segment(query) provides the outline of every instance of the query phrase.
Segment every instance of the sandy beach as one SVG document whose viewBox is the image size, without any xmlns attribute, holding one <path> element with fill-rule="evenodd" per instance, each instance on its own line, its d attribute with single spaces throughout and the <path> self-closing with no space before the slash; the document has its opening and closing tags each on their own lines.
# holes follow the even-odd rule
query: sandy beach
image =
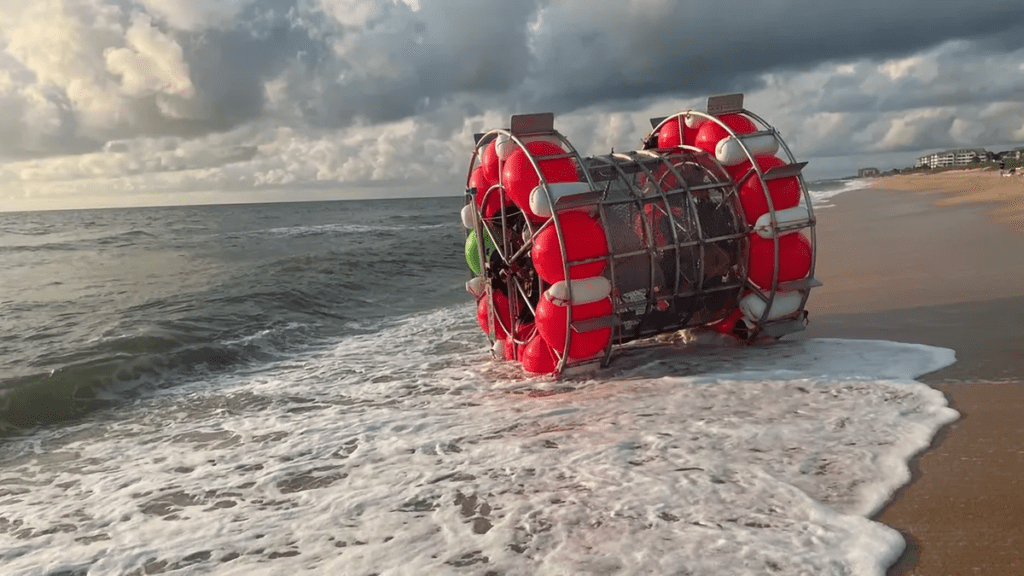
<svg viewBox="0 0 1024 576">
<path fill-rule="evenodd" d="M 949 205 L 980 204 L 988 206 L 995 220 L 1008 225 L 1019 231 L 1024 232 L 1024 171 L 1004 175 L 993 169 L 975 169 L 960 171 L 950 171 L 934 174 L 900 175 L 878 179 L 876 186 L 882 189 L 898 191 L 920 191 L 938 195 L 939 205 Z"/>
<path fill-rule="evenodd" d="M 1024 499 L 1019 498 L 1024 476 L 1024 432 L 1019 425 L 1024 404 L 1024 322 L 1024 177 L 1003 178 L 996 172 L 971 172 L 881 178 L 873 189 L 853 192 L 835 198 L 835 205 L 818 210 L 818 267 L 815 275 L 826 284 L 814 292 L 808 305 L 812 319 L 805 336 L 880 339 L 927 344 L 956 350 L 957 363 L 921 379 L 943 392 L 962 417 L 939 433 L 930 448 L 911 462 L 913 478 L 875 518 L 902 532 L 908 549 L 888 574 L 892 575 L 1024 574 L 1024 522 Z"/>
</svg>

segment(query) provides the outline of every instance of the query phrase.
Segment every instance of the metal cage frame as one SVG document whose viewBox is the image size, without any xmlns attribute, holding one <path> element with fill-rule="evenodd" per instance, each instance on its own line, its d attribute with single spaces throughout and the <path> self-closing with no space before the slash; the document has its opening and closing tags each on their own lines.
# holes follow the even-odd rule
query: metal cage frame
<svg viewBox="0 0 1024 576">
<path fill-rule="evenodd" d="M 530 297 L 543 298 L 546 283 L 536 276 L 537 294 L 526 283 L 530 275 L 523 265 L 539 232 L 554 226 L 562 259 L 564 278 L 570 279 L 570 267 L 605 259 L 605 273 L 615 287 L 617 260 L 644 255 L 651 261 L 644 317 L 651 314 L 668 299 L 690 298 L 690 308 L 681 321 L 654 327 L 654 331 L 625 329 L 623 295 L 612 291 L 612 316 L 573 322 L 572 282 L 567 281 L 566 339 L 554 372 L 560 375 L 567 367 L 600 362 L 602 368 L 610 363 L 613 349 L 627 342 L 667 332 L 711 324 L 725 316 L 721 313 L 694 323 L 696 303 L 712 292 L 724 292 L 731 302 L 748 290 L 765 303 L 763 314 L 746 330 L 746 341 L 775 338 L 804 329 L 807 321 L 806 303 L 811 289 L 822 284 L 814 278 L 817 250 L 813 204 L 801 171 L 807 162 L 798 162 L 778 131 L 759 116 L 743 108 L 743 94 L 709 97 L 707 111 L 685 110 L 670 116 L 651 120 L 653 130 L 643 140 L 649 143 L 670 120 L 676 117 L 681 133 L 686 115 L 716 123 L 735 139 L 752 167 L 735 182 L 714 155 L 693 146 L 683 145 L 584 158 L 555 127 L 552 113 L 516 115 L 511 118 L 510 127 L 475 135 L 475 146 L 467 171 L 465 202 L 472 207 L 481 277 L 491 281 L 484 282 L 484 296 L 493 304 L 493 274 L 503 274 L 509 303 L 509 327 L 505 324 L 490 304 L 486 330 L 493 347 L 496 343 L 495 328 L 499 324 L 511 340 L 514 353 L 534 335 L 516 335 L 516 322 L 524 305 L 534 317 L 537 311 Z M 503 171 L 503 159 L 499 157 L 498 181 L 483 192 L 469 186 L 474 169 L 482 164 L 483 149 L 498 137 L 505 137 L 525 153 L 551 210 L 551 217 L 538 226 L 527 217 L 515 218 L 516 208 L 508 210 Z M 749 178 L 758 178 L 767 203 L 774 251 L 774 264 L 771 287 L 758 286 L 749 280 L 750 236 L 752 229 L 745 219 L 737 190 Z M 617 254 L 608 227 L 610 209 L 619 204 L 633 205 L 642 215 L 647 207 L 660 210 L 672 233 L 672 242 L 660 245 L 650 222 L 644 217 L 641 250 Z M 559 211 L 589 206 L 597 208 L 597 220 L 606 229 L 607 256 L 570 262 Z M 810 270 L 804 279 L 780 283 L 779 238 L 784 234 L 808 229 L 811 248 Z M 704 287 L 708 245 L 736 241 L 742 249 L 737 268 L 738 281 L 708 289 Z M 696 195 L 717 193 L 732 203 L 735 233 L 706 238 L 701 226 Z M 780 226 L 768 186 L 771 180 L 795 176 L 799 185 L 801 201 L 808 219 Z M 575 163 L 581 191 L 556 197 L 539 162 L 569 157 Z M 600 356 L 574 361 L 569 356 L 574 331 L 583 332 L 609 327 L 613 332 Z M 762 171 L 745 140 L 766 135 L 776 138 L 788 164 Z M 674 251 L 675 275 L 671 293 L 656 295 L 655 266 L 663 252 Z M 797 311 L 769 321 L 778 292 L 797 292 L 802 296 Z M 697 261 L 697 287 L 681 292 L 684 249 L 695 254 Z M 737 134 L 718 117 L 736 112 L 753 120 L 758 130 L 749 134 Z M 634 176 L 640 174 L 650 183 L 671 174 L 678 186 L 666 191 L 659 185 L 654 196 L 637 189 Z M 537 137 L 560 143 L 565 153 L 535 156 L 525 144 Z M 476 197 L 483 193 L 479 205 L 483 205 L 496 193 L 501 210 L 488 220 L 479 212 Z M 710 181 L 692 186 L 681 167 L 699 167 Z M 691 219 L 680 223 L 672 200 L 681 195 Z M 504 271 L 494 271 L 484 248 L 489 239 Z M 689 230 L 694 223 L 697 238 L 681 240 L 677 230 Z M 626 190 L 612 196 L 612 183 L 626 184 Z"/>
</svg>

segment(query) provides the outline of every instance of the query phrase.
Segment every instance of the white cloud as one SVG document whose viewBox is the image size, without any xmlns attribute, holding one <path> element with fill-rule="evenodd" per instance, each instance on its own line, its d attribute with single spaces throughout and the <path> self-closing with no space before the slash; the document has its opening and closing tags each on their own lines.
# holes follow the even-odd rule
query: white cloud
<svg viewBox="0 0 1024 576">
<path fill-rule="evenodd" d="M 212 0 L 204 2 L 198 2 L 194 0 L 137 0 L 149 13 L 166 22 L 172 28 L 180 30 L 197 31 L 206 28 L 223 27 L 231 20 L 246 3 L 246 0 Z"/>
<path fill-rule="evenodd" d="M 925 135 L 948 132 L 955 119 L 955 111 L 951 109 L 944 109 L 940 108 L 914 111 L 895 118 L 883 118 L 878 123 L 888 126 L 884 135 L 871 149 L 878 151 L 905 149 L 911 147 Z"/>
<path fill-rule="evenodd" d="M 857 74 L 857 66 L 850 64 L 844 64 L 836 66 L 835 71 L 837 74 L 845 76 L 851 76 Z"/>
<path fill-rule="evenodd" d="M 929 81 L 934 80 L 937 74 L 937 66 L 933 58 L 920 55 L 916 55 L 908 58 L 889 60 L 881 64 L 877 69 L 892 80 L 899 80 L 908 76 L 913 76 L 925 81 Z"/>
<path fill-rule="evenodd" d="M 396 4 L 390 0 L 323 0 L 324 11 L 342 25 L 352 27 L 360 27 L 372 20 L 376 20 L 382 17 L 387 9 Z M 402 4 L 411 10 L 413 8 L 407 4 Z"/>
<path fill-rule="evenodd" d="M 779 128 L 798 157 L 826 159 L 846 154 L 899 153 L 964 144 L 1011 143 L 1024 139 L 1024 75 L 1006 72 L 1024 68 L 1021 43 L 1003 39 L 1004 48 L 978 48 L 974 40 L 1007 28 L 998 16 L 1019 9 L 1019 3 L 1002 0 L 940 18 L 914 36 L 888 33 L 918 19 L 919 0 L 904 3 L 878 2 L 874 12 L 844 5 L 820 11 L 769 10 L 763 19 L 738 18 L 729 6 L 653 0 L 632 3 L 522 0 L 494 3 L 467 0 L 68 0 L 61 2 L 0 1 L 0 176 L 8 194 L 53 198 L 79 190 L 108 189 L 115 194 L 164 194 L 174 190 L 220 189 L 254 195 L 274 187 L 399 181 L 461 188 L 475 132 L 506 125 L 511 111 L 557 111 L 556 125 L 586 156 L 636 148 L 650 117 L 702 106 L 706 95 L 739 89 L 747 92 L 747 106 Z M 773 26 L 780 33 L 765 37 L 760 31 Z M 784 34 L 789 27 L 805 32 L 800 37 Z"/>
<path fill-rule="evenodd" d="M 134 99 L 159 93 L 177 95 L 187 98 L 193 98 L 196 92 L 189 76 L 189 65 L 183 61 L 183 52 L 181 46 L 173 39 L 158 30 L 153 24 L 150 16 L 138 12 L 133 17 L 125 37 L 127 48 L 108 48 L 104 53 L 107 71 L 121 78 L 121 93 Z"/>
</svg>

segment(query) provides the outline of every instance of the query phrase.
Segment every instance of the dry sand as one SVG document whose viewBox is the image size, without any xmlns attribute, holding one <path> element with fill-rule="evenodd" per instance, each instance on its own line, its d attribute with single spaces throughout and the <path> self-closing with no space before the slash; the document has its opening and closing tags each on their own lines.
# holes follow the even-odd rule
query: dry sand
<svg viewBox="0 0 1024 576">
<path fill-rule="evenodd" d="M 934 174 L 901 175 L 879 179 L 877 186 L 882 189 L 904 191 L 919 191 L 939 194 L 939 205 L 955 205 L 981 203 L 989 205 L 996 220 L 1024 233 L 1024 171 L 1005 176 L 993 169 L 975 169 L 962 171 L 950 171 Z"/>
<path fill-rule="evenodd" d="M 814 291 L 808 304 L 812 320 L 805 337 L 871 338 L 936 345 L 956 350 L 957 364 L 921 378 L 943 392 L 962 418 L 941 431 L 930 449 L 911 463 L 914 478 L 876 518 L 903 532 L 909 548 L 889 575 L 1024 574 L 1024 428 L 1024 243 L 1023 179 L 976 172 L 880 179 L 878 189 L 851 192 L 835 198 L 835 205 L 818 210 L 818 276 L 826 285 Z"/>
</svg>

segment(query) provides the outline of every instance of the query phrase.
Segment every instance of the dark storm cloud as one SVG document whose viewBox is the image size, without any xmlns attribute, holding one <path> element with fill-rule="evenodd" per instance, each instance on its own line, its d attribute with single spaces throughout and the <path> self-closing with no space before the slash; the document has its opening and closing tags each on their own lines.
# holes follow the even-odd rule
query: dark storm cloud
<svg viewBox="0 0 1024 576">
<path fill-rule="evenodd" d="M 627 4 L 612 2 L 555 2 L 542 15 L 542 27 L 538 33 L 535 70 L 529 82 L 536 100 L 564 111 L 598 103 L 656 95 L 690 96 L 760 87 L 762 73 L 783 70 L 804 70 L 826 61 L 840 62 L 861 59 L 882 60 L 906 55 L 955 39 L 978 41 L 988 49 L 1014 50 L 1024 46 L 1024 4 L 1016 0 L 958 4 L 921 0 L 899 1 L 826 2 L 811 1 L 729 2 L 703 0 L 686 2 L 642 2 Z"/>
</svg>

